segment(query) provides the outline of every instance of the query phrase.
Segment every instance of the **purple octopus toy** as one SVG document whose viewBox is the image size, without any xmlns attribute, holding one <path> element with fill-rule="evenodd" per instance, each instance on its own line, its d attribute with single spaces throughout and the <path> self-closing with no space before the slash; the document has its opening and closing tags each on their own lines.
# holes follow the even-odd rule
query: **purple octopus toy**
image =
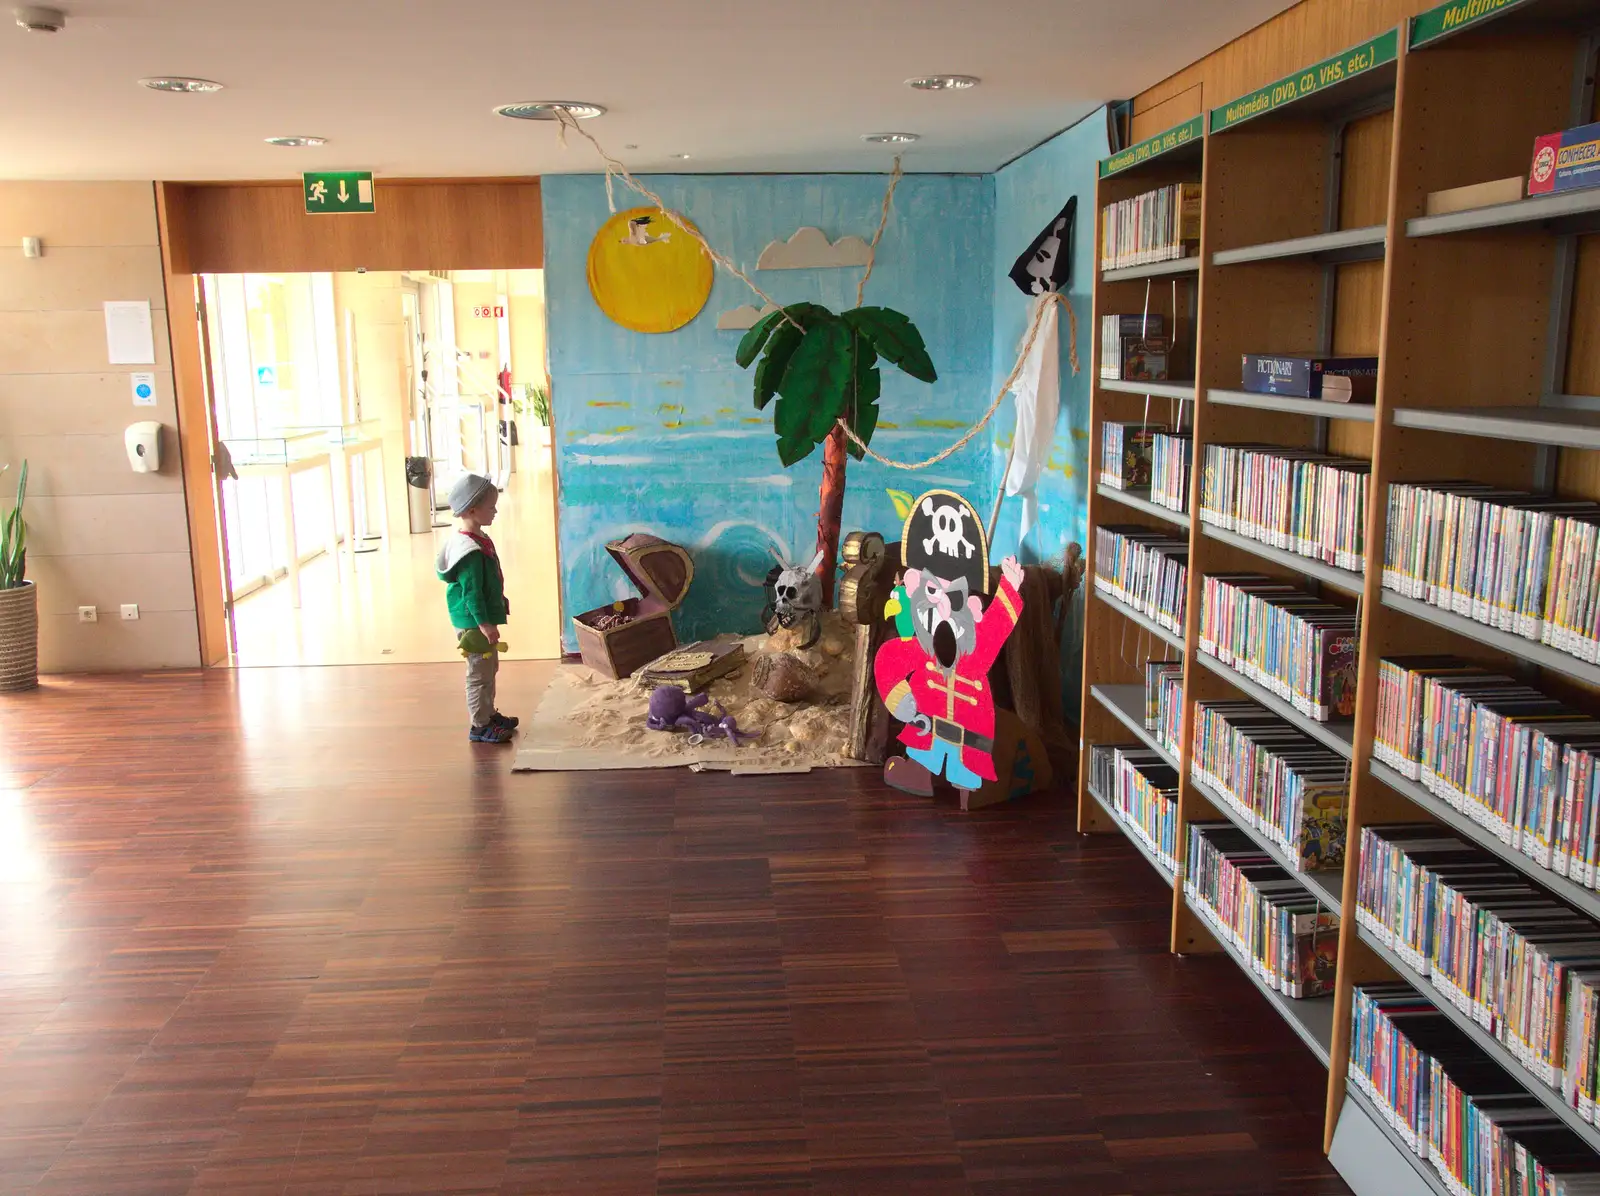
<svg viewBox="0 0 1600 1196">
<path fill-rule="evenodd" d="M 722 732 L 736 746 L 744 739 L 759 739 L 759 733 L 740 731 L 731 715 L 718 715 L 704 709 L 710 699 L 707 693 L 690 695 L 674 685 L 660 685 L 650 694 L 647 728 L 657 731 L 688 731 L 691 736 L 690 743 L 697 744 L 709 736 Z"/>
</svg>

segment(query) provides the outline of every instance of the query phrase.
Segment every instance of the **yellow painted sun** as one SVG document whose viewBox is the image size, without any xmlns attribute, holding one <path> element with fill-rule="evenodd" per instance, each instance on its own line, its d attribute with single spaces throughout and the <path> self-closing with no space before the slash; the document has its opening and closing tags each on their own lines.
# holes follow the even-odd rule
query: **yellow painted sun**
<svg viewBox="0 0 1600 1196">
<path fill-rule="evenodd" d="M 613 215 L 599 230 L 590 247 L 586 268 L 591 292 L 599 307 L 617 324 L 640 333 L 666 333 L 682 327 L 694 319 L 709 299 L 713 278 L 713 264 L 698 242 L 675 220 L 652 208 L 636 208 Z"/>
</svg>

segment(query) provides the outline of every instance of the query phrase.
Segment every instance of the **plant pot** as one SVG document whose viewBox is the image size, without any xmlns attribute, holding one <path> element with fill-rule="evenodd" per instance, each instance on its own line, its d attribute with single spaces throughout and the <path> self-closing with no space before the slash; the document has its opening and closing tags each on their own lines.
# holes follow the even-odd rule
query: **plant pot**
<svg viewBox="0 0 1600 1196">
<path fill-rule="evenodd" d="M 0 692 L 25 690 L 37 687 L 37 660 L 38 638 L 37 593 L 34 582 L 26 581 L 20 587 L 0 589 Z"/>
<path fill-rule="evenodd" d="M 538 447 L 547 448 L 551 445 L 552 438 L 550 425 L 537 425 L 534 430 L 534 442 Z"/>
</svg>

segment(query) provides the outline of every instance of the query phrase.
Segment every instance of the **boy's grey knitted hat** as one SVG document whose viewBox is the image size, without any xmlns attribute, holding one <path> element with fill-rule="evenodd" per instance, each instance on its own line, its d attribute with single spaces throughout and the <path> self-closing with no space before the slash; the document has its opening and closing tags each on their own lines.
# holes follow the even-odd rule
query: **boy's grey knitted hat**
<svg viewBox="0 0 1600 1196">
<path fill-rule="evenodd" d="M 475 474 L 469 473 L 461 476 L 451 487 L 448 493 L 448 501 L 452 514 L 459 517 L 476 505 L 495 489 L 489 479 Z"/>
</svg>

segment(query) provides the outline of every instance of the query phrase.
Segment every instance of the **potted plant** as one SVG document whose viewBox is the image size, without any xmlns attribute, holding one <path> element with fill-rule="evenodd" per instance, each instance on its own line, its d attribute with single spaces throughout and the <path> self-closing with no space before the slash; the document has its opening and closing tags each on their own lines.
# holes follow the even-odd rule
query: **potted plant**
<svg viewBox="0 0 1600 1196">
<path fill-rule="evenodd" d="M 535 442 L 542 447 L 549 447 L 551 440 L 551 417 L 550 398 L 548 388 L 537 384 L 530 383 L 525 385 L 526 404 L 535 421 Z"/>
<path fill-rule="evenodd" d="M 0 524 L 0 692 L 30 689 L 37 685 L 37 658 L 38 626 L 35 584 L 25 578 L 26 558 L 26 530 L 23 514 L 28 468 L 25 460 L 20 471 L 14 507 Z M 0 467 L 2 475 L 8 467 Z"/>
</svg>

